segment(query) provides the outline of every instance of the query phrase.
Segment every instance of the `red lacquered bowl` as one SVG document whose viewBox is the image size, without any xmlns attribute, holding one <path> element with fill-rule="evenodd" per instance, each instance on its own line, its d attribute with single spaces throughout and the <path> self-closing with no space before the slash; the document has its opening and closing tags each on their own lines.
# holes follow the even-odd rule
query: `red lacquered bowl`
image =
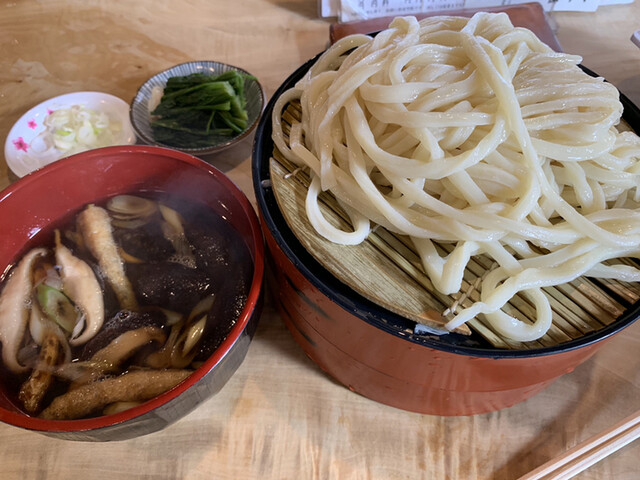
<svg viewBox="0 0 640 480">
<path fill-rule="evenodd" d="M 477 338 L 468 339 L 460 335 L 424 336 L 414 334 L 414 323 L 376 305 L 339 281 L 309 254 L 292 233 L 280 211 L 271 187 L 269 161 L 273 151 L 271 116 L 275 100 L 301 78 L 316 60 L 312 59 L 294 72 L 273 96 L 258 127 L 253 151 L 253 171 L 255 192 L 267 245 L 275 300 L 288 328 L 309 357 L 330 375 L 352 390 L 376 401 L 399 408 L 420 413 L 449 416 L 480 414 L 509 407 L 528 399 L 593 355 L 607 340 L 637 319 L 640 314 L 640 304 L 632 305 L 612 324 L 596 332 L 556 346 L 530 350 L 500 350 Z M 622 95 L 625 111 L 624 118 L 638 132 L 640 125 L 640 111 Z"/>
<path fill-rule="evenodd" d="M 0 421 L 58 438 L 87 441 L 103 441 L 127 439 L 157 431 L 181 418 L 222 388 L 243 361 L 261 313 L 264 264 L 264 244 L 257 217 L 247 198 L 230 179 L 217 169 L 191 155 L 163 148 L 144 146 L 117 146 L 90 151 L 64 159 L 24 177 L 0 193 L 0 271 L 4 272 L 23 253 L 35 246 L 38 233 L 90 202 L 96 202 L 118 194 L 144 191 L 151 192 L 165 192 L 204 204 L 224 216 L 242 236 L 253 258 L 254 272 L 246 304 L 231 332 L 209 359 L 181 384 L 159 396 L 138 406 L 116 414 L 80 420 L 45 420 L 29 416 L 12 403 L 0 379 Z"/>
</svg>

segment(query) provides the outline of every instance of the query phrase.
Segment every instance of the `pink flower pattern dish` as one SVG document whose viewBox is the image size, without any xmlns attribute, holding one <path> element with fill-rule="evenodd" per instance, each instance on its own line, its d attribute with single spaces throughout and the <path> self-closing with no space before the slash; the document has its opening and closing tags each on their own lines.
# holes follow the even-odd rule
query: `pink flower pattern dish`
<svg viewBox="0 0 640 480">
<path fill-rule="evenodd" d="M 116 144 L 129 145 L 136 143 L 136 137 L 129 118 L 129 104 L 118 98 L 103 92 L 92 92 L 88 91 L 65 94 L 47 100 L 33 107 L 28 111 L 14 124 L 6 138 L 4 146 L 4 153 L 7 165 L 17 177 L 21 177 L 61 158 L 65 155 L 41 140 L 33 143 L 46 128 L 44 121 L 46 117 L 61 108 L 68 108 L 73 105 L 83 105 L 91 109 L 98 109 L 107 113 L 122 124 L 122 129 L 115 141 Z"/>
<path fill-rule="evenodd" d="M 22 151 L 27 152 L 28 150 L 28 144 L 24 141 L 23 137 L 18 137 L 18 139 L 14 140 L 13 143 L 16 149 Z"/>
</svg>

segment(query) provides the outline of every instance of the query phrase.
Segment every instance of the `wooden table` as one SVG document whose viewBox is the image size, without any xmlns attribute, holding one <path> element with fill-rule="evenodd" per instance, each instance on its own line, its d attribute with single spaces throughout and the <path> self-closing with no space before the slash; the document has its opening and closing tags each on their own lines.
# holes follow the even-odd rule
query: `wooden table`
<svg viewBox="0 0 640 480">
<path fill-rule="evenodd" d="M 590 360 L 534 398 L 505 411 L 472 417 L 444 418 L 409 413 L 374 403 L 337 384 L 310 361 L 294 342 L 269 302 L 245 362 L 221 393 L 166 430 L 134 440 L 105 444 L 64 442 L 0 424 L 0 478 L 4 480 L 56 478 L 253 479 L 515 479 L 590 436 L 613 425 L 640 407 L 640 322 L 627 329 Z M 11 126 L 25 110 L 47 98 L 72 91 L 99 90 L 130 100 L 143 80 L 171 65 L 194 59 L 213 59 L 242 67 L 259 77 L 269 96 L 295 68 L 327 46 L 329 21 L 317 18 L 316 1 L 228 0 L 137 1 L 131 2 L 1 0 L 0 5 L 0 138 L 3 142 Z M 640 1 L 630 5 L 603 7 L 596 13 L 557 13 L 550 17 L 564 51 L 583 55 L 584 64 L 603 75 L 640 106 L 640 51 L 628 39 L 640 25 Z M 629 480 L 640 477 L 640 442 L 634 443 L 581 474 L 578 478 Z M 253 199 L 250 169 L 251 141 L 215 157 L 215 162 Z M 4 161 L 0 162 L 0 189 L 12 181 Z"/>
</svg>

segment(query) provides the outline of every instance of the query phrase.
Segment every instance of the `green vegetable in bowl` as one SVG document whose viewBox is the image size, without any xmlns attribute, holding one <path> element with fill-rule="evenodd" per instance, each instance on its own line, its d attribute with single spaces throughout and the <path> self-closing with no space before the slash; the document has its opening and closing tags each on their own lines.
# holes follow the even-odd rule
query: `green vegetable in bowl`
<svg viewBox="0 0 640 480">
<path fill-rule="evenodd" d="M 76 323 L 77 323 L 79 314 L 70 300 L 62 291 L 44 284 L 41 284 L 36 287 L 36 296 L 41 309 L 46 316 L 53 320 L 65 330 L 69 333 L 73 332 Z"/>
<path fill-rule="evenodd" d="M 245 81 L 254 77 L 232 70 L 216 76 L 200 73 L 196 73 L 185 76 L 173 77 L 168 80 L 159 104 L 151 113 L 152 117 L 151 125 L 155 140 L 161 143 L 177 147 L 194 148 L 210 146 L 233 137 L 245 130 L 248 125 L 248 118 L 244 88 Z"/>
</svg>

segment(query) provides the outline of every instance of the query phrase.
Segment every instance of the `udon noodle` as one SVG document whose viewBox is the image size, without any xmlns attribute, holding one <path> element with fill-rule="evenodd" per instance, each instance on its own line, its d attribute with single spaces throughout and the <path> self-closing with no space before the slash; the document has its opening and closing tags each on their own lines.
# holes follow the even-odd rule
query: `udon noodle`
<svg viewBox="0 0 640 480">
<path fill-rule="evenodd" d="M 640 271 L 631 266 L 606 262 L 611 259 L 638 256 L 640 249 L 639 175 L 640 171 L 640 138 L 618 127 L 623 109 L 615 87 L 580 70 L 578 56 L 554 52 L 527 29 L 513 27 L 507 15 L 481 13 L 471 17 L 396 18 L 387 29 L 375 36 L 353 35 L 337 42 L 318 59 L 303 79 L 278 99 L 273 114 L 273 137 L 276 147 L 295 165 L 309 168 L 312 180 L 306 199 L 306 213 L 313 228 L 329 241 L 355 245 L 366 239 L 373 223 L 410 237 L 434 286 L 445 295 L 460 291 L 464 270 L 472 255 L 489 255 L 495 263 L 480 281 L 480 300 L 465 308 L 458 307 L 446 328 L 452 329 L 481 314 L 503 336 L 522 342 L 543 336 L 552 322 L 552 310 L 542 288 L 574 280 L 581 275 L 635 282 L 640 280 Z M 338 200 L 351 219 L 353 231 L 340 230 L 324 219 L 318 204 L 318 193 L 329 190 Z M 525 295 L 536 308 L 536 321 L 527 324 L 507 314 L 502 307 L 517 294 Z M 281 125 L 282 110 L 294 99 L 301 101 L 302 121 L 292 123 L 287 144 Z M 453 244 L 453 250 L 447 255 L 440 254 L 434 242 Z"/>
</svg>

